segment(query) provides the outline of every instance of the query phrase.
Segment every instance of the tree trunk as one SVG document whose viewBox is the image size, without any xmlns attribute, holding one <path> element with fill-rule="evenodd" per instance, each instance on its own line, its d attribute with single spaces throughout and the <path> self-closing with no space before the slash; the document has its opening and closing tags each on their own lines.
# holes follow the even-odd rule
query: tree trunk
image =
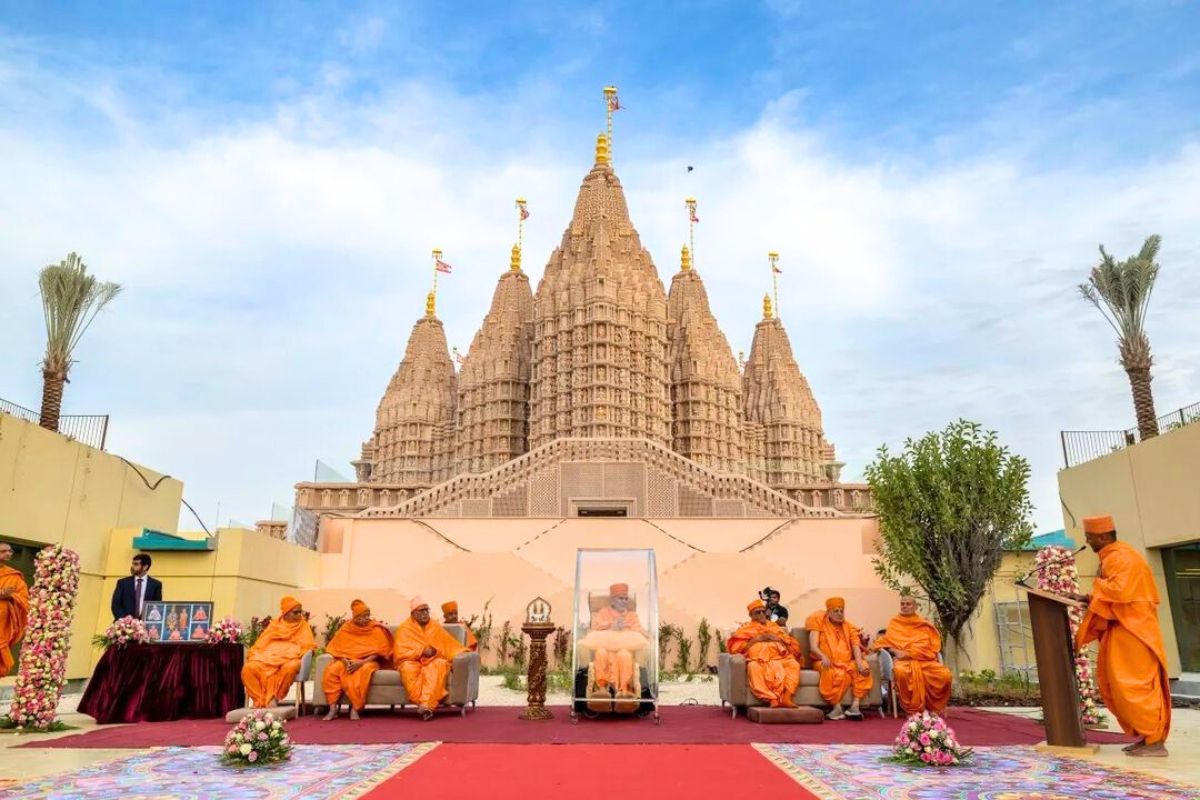
<svg viewBox="0 0 1200 800">
<path fill-rule="evenodd" d="M 52 431 L 58 431 L 64 385 L 66 380 L 65 372 L 43 369 L 43 394 L 40 413 L 39 426 Z"/>
<path fill-rule="evenodd" d="M 1140 438 L 1143 442 L 1158 435 L 1157 419 L 1152 394 L 1150 369 L 1146 367 L 1126 368 L 1131 388 Z"/>
</svg>

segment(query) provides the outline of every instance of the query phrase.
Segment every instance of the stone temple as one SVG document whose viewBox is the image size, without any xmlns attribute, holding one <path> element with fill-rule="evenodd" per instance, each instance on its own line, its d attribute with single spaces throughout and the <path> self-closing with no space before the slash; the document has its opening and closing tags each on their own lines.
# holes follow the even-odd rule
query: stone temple
<svg viewBox="0 0 1200 800">
<path fill-rule="evenodd" d="M 355 483 L 298 483 L 296 505 L 307 510 L 367 518 L 500 517 L 779 518 L 854 516 L 871 512 L 868 486 L 842 483 L 834 448 L 824 433 L 820 409 L 793 353 L 787 332 L 766 297 L 748 357 L 741 367 L 711 311 L 704 285 L 686 246 L 667 289 L 630 218 L 624 192 L 610 160 L 608 136 L 601 134 L 560 245 L 551 253 L 535 292 L 517 245 L 497 283 L 490 307 L 457 371 L 431 292 L 380 402 L 371 435 L 362 445 Z"/>
</svg>

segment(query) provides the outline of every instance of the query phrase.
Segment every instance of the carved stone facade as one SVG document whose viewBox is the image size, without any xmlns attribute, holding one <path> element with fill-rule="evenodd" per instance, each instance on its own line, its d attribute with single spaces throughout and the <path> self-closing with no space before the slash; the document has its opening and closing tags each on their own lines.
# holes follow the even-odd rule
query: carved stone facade
<svg viewBox="0 0 1200 800">
<path fill-rule="evenodd" d="M 406 352 L 380 403 L 373 436 L 363 444 L 357 484 L 298 483 L 296 504 L 315 511 L 412 516 L 552 516 L 610 512 L 638 516 L 823 516 L 867 512 L 872 505 L 868 486 L 841 484 L 833 446 L 824 437 L 820 409 L 794 357 L 786 331 L 764 299 L 764 318 L 756 327 L 748 361 L 741 370 L 711 310 L 705 287 L 685 246 L 668 294 L 630 219 L 623 190 L 609 159 L 607 136 L 598 137 L 595 164 L 583 180 L 571 219 L 534 294 L 516 246 L 494 292 L 491 306 L 456 376 L 441 320 L 436 319 L 433 294 L 410 336 Z"/>
</svg>

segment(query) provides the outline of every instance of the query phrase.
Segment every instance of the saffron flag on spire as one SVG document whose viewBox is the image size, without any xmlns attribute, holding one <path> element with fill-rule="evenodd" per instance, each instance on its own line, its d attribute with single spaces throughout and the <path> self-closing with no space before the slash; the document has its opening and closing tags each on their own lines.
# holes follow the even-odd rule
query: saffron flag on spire
<svg viewBox="0 0 1200 800">
<path fill-rule="evenodd" d="M 772 263 L 772 269 L 774 274 L 782 274 L 782 269 L 778 267 L 778 265 L 774 263 Z"/>
<path fill-rule="evenodd" d="M 520 218 L 522 221 L 528 219 L 530 215 L 524 205 L 520 205 Z"/>
<path fill-rule="evenodd" d="M 623 109 L 624 107 L 620 105 L 618 95 L 614 92 L 608 100 L 608 108 L 609 112 L 615 112 Z"/>
<path fill-rule="evenodd" d="M 693 205 L 689 205 L 689 218 L 692 223 L 699 223 L 699 219 L 696 213 L 695 206 Z"/>
<path fill-rule="evenodd" d="M 452 272 L 453 267 L 439 258 L 435 259 L 435 269 L 439 272 L 447 274 L 453 273 Z"/>
</svg>

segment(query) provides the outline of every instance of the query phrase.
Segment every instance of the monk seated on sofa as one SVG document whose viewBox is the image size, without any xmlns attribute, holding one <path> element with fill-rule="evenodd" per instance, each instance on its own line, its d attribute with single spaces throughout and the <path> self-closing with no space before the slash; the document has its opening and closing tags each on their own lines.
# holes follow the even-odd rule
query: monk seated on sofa
<svg viewBox="0 0 1200 800">
<path fill-rule="evenodd" d="M 636 712 L 641 702 L 640 680 L 634 654 L 649 648 L 649 639 L 635 612 L 630 609 L 629 586 L 624 583 L 614 583 L 609 588 L 608 605 L 592 615 L 588 633 L 578 643 L 592 651 L 592 663 L 589 671 L 588 708 L 592 711 L 630 713 Z"/>
</svg>

